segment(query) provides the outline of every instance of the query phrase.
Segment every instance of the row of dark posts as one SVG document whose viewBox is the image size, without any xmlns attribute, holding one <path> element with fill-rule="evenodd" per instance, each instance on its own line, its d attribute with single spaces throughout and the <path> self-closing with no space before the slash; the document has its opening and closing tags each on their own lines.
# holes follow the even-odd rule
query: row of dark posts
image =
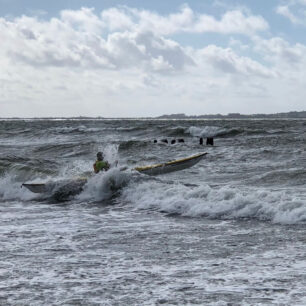
<svg viewBox="0 0 306 306">
<path fill-rule="evenodd" d="M 214 145 L 214 141 L 213 137 L 207 137 L 206 140 L 206 145 L 212 145 L 212 146 Z M 170 144 L 175 144 L 176 142 L 179 143 L 183 143 L 185 142 L 184 139 L 180 138 L 181 139 L 172 139 L 170 142 Z M 204 138 L 200 137 L 199 142 L 200 145 L 203 145 L 204 143 L 203 139 Z M 159 140 L 164 143 L 169 143 L 167 138 Z M 158 142 L 155 138 L 154 141 L 154 143 L 157 143 Z"/>
<path fill-rule="evenodd" d="M 182 139 L 179 139 L 175 140 L 177 139 L 172 139 L 170 143 L 173 144 L 177 143 L 176 142 L 180 143 L 184 143 L 185 142 L 184 139 L 180 138 Z M 169 139 L 161 139 L 161 142 L 165 143 L 169 143 L 168 140 Z M 155 138 L 154 143 L 157 143 L 157 141 Z"/>
</svg>

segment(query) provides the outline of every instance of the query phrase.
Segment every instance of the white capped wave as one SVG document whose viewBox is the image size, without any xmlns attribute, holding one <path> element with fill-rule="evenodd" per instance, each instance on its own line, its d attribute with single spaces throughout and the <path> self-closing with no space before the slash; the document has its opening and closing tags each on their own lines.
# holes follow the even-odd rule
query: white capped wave
<svg viewBox="0 0 306 306">
<path fill-rule="evenodd" d="M 64 126 L 62 127 L 51 128 L 52 131 L 55 131 L 59 133 L 63 133 L 80 132 L 98 132 L 104 130 L 103 128 L 93 128 L 87 127 L 83 125 L 79 125 L 81 126 L 67 127 Z"/>
<path fill-rule="evenodd" d="M 22 188 L 21 184 L 18 180 L 15 175 L 9 174 L 6 175 L 1 177 L 0 178 L 0 200 L 6 201 L 15 200 L 19 200 L 28 201 L 34 199 L 37 195 L 34 194 L 29 191 L 25 188 Z"/>
<path fill-rule="evenodd" d="M 227 131 L 223 128 L 215 126 L 206 126 L 202 128 L 198 127 L 191 126 L 188 130 L 188 131 L 192 136 L 199 137 L 214 137 L 220 134 L 222 134 L 226 132 Z"/>
<path fill-rule="evenodd" d="M 91 161 L 79 159 L 71 161 L 71 162 L 62 166 L 59 170 L 59 174 L 57 175 L 57 179 L 67 179 L 75 177 L 79 177 L 81 173 L 83 175 L 81 176 L 86 176 L 92 173 L 93 173 L 93 165 L 95 156 L 93 154 L 93 160 Z"/>
<path fill-rule="evenodd" d="M 84 201 L 100 201 L 105 200 L 110 198 L 120 189 L 128 183 L 130 179 L 130 175 L 128 172 L 124 172 L 117 168 L 113 168 L 105 172 L 101 172 L 89 178 L 82 192 L 78 197 L 79 200 Z"/>
<path fill-rule="evenodd" d="M 131 203 L 140 209 L 152 209 L 168 213 L 178 214 L 183 216 L 198 217 L 204 216 L 209 218 L 226 219 L 253 218 L 260 220 L 268 220 L 274 223 L 291 224 L 306 223 L 306 196 L 294 194 L 291 194 L 287 191 L 252 190 L 252 189 L 243 191 L 236 188 L 230 187 L 213 188 L 207 185 L 195 187 L 191 187 L 180 184 L 165 184 L 161 182 L 151 181 L 149 182 L 144 182 L 138 185 L 133 183 L 123 191 L 122 195 L 123 199 Z"/>
<path fill-rule="evenodd" d="M 118 155 L 119 145 L 115 144 L 109 144 L 105 146 L 100 145 L 98 148 L 98 150 L 103 152 L 104 156 L 104 159 L 108 161 L 111 165 L 115 165 L 118 163 L 119 157 Z"/>
</svg>

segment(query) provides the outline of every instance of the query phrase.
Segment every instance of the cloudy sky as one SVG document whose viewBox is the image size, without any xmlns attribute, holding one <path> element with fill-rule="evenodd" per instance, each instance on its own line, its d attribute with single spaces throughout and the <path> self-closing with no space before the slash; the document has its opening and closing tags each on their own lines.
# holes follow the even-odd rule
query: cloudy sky
<svg viewBox="0 0 306 306">
<path fill-rule="evenodd" d="M 144 0 L 55 0 L 51 1 L 31 0 L 0 0 L 0 117 L 67 116 L 93 116 L 116 117 L 153 116 L 172 113 L 184 113 L 191 115 L 240 112 L 244 114 L 257 113 L 269 113 L 306 110 L 306 0 L 191 0 L 187 1 L 171 0 L 148 1 Z"/>
</svg>

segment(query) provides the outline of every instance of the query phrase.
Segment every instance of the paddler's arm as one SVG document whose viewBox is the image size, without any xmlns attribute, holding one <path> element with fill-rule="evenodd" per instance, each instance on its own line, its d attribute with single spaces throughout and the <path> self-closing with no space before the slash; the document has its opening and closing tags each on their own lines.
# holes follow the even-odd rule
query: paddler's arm
<svg viewBox="0 0 306 306">
<path fill-rule="evenodd" d="M 100 172 L 99 171 L 97 168 L 96 163 L 96 161 L 93 165 L 94 171 L 96 173 Z"/>
<path fill-rule="evenodd" d="M 105 171 L 109 170 L 110 166 L 110 165 L 106 160 L 105 162 L 105 168 L 104 166 Z"/>
</svg>

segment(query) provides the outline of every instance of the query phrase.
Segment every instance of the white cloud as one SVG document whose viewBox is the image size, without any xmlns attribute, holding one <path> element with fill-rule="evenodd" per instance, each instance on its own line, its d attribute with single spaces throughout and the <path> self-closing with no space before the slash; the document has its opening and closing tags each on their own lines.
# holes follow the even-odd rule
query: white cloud
<svg viewBox="0 0 306 306">
<path fill-rule="evenodd" d="M 188 6 L 183 6 L 180 12 L 169 15 L 165 17 L 149 11 L 132 9 L 125 7 L 109 9 L 101 12 L 101 19 L 95 13 L 93 8 L 82 8 L 76 11 L 65 10 L 60 13 L 60 18 L 53 18 L 48 21 L 41 21 L 34 17 L 23 16 L 12 21 L 0 18 L 1 40 L 5 43 L 2 52 L 6 52 L 10 59 L 19 61 L 35 66 L 52 66 L 91 67 L 107 69 L 118 69 L 130 67 L 137 64 L 155 71 L 170 71 L 181 69 L 187 65 L 192 65 L 193 61 L 177 43 L 165 36 L 179 32 L 206 32 L 250 34 L 256 31 L 264 30 L 268 27 L 263 18 L 254 16 L 246 16 L 238 11 L 230 11 L 223 15 L 219 22 L 213 16 L 195 14 Z M 102 37 L 103 33 L 107 35 L 106 39 Z"/>
<path fill-rule="evenodd" d="M 243 76 L 261 77 L 268 78 L 272 78 L 276 76 L 274 72 L 255 61 L 247 57 L 239 56 L 230 48 L 223 49 L 214 45 L 211 45 L 197 52 L 198 58 L 199 56 L 208 64 L 213 66 L 214 70 L 229 74 Z"/>
<path fill-rule="evenodd" d="M 243 44 L 240 40 L 234 39 L 232 36 L 229 41 L 229 45 L 235 48 L 239 48 L 240 50 L 245 51 L 251 48 L 250 47 L 248 44 Z"/>
<path fill-rule="evenodd" d="M 299 25 L 306 26 L 306 11 L 304 7 L 305 5 L 306 7 L 306 0 L 294 0 L 289 2 L 285 5 L 279 5 L 276 9 L 276 13 L 286 18 L 292 23 L 296 25 Z"/>
<path fill-rule="evenodd" d="M 215 20 L 213 17 L 204 15 L 200 16 L 199 21 L 195 25 L 195 30 L 199 32 L 214 32 L 218 33 L 227 34 L 233 33 L 240 34 L 251 35 L 258 31 L 265 31 L 269 27 L 267 23 L 262 17 L 258 16 L 246 16 L 240 11 L 237 10 L 233 11 L 229 11 L 223 15 L 220 21 Z"/>
<path fill-rule="evenodd" d="M 75 11 L 76 10 L 65 10 L 61 11 L 60 16 L 61 21 L 68 25 L 81 31 L 92 33 L 100 34 L 103 27 L 103 24 L 100 18 L 94 13 L 94 9 L 92 8 L 84 8 L 84 7 L 79 10 Z"/>
<path fill-rule="evenodd" d="M 109 28 L 110 31 L 114 31 L 121 30 L 125 31 L 129 30 L 133 28 L 134 24 L 132 20 L 132 17 L 125 13 L 124 10 L 121 10 L 117 8 L 111 8 L 101 12 L 101 18 L 103 22 L 105 28 Z"/>
<path fill-rule="evenodd" d="M 259 31 L 266 31 L 269 27 L 268 23 L 260 16 L 247 15 L 239 10 L 228 11 L 218 21 L 214 16 L 194 13 L 191 8 L 185 5 L 181 8 L 180 12 L 163 16 L 146 10 L 132 9 L 125 7 L 106 10 L 102 12 L 102 19 L 110 30 L 130 30 L 151 31 L 159 35 L 169 35 L 177 33 L 203 33 L 208 32 L 225 34 L 232 33 L 237 33 L 247 35 L 252 35 Z"/>
<path fill-rule="evenodd" d="M 192 64 L 192 60 L 186 55 L 181 47 L 176 42 L 156 35 L 151 31 L 144 32 L 136 31 L 119 31 L 108 34 L 106 40 L 96 33 L 101 30 L 102 24 L 98 19 L 92 18 L 93 11 L 88 9 L 83 9 L 75 12 L 75 16 L 72 11 L 65 11 L 61 13 L 61 19 L 54 18 L 47 22 L 38 21 L 36 18 L 25 17 L 17 18 L 12 23 L 4 19 L 0 19 L 0 33 L 2 42 L 4 42 L 2 50 L 12 60 L 17 60 L 30 65 L 43 66 L 55 66 L 62 67 L 66 66 L 90 68 L 117 69 L 132 67 L 136 65 L 140 65 L 148 69 L 159 70 L 157 67 L 163 67 L 162 70 L 168 69 L 173 70 L 181 69 L 186 65 Z"/>
<path fill-rule="evenodd" d="M 219 17 L 196 13 L 187 6 L 183 6 L 178 12 L 165 16 L 151 11 L 120 7 L 103 10 L 100 15 L 90 8 L 62 11 L 58 17 L 47 20 L 24 16 L 13 19 L 0 18 L 0 112 L 0 116 L 76 116 L 80 115 L 105 116 L 144 116 L 175 112 L 197 113 L 258 112 L 273 111 L 274 105 L 268 101 L 276 99 L 286 105 L 286 95 L 294 90 L 298 99 L 296 106 L 304 103 L 306 71 L 306 47 L 301 44 L 292 44 L 278 37 L 264 39 L 260 36 L 262 32 L 266 36 L 269 25 L 262 17 L 253 15 L 246 11 L 230 10 Z M 191 33 L 196 33 L 197 39 L 206 38 L 205 33 L 220 33 L 224 35 L 222 47 L 215 42 L 200 48 L 195 45 L 183 46 L 174 33 L 186 37 Z"/>
<path fill-rule="evenodd" d="M 291 12 L 289 7 L 287 6 L 278 6 L 276 10 L 277 13 L 289 19 L 292 23 L 296 24 L 300 24 L 301 22 L 302 21 Z"/>
<path fill-rule="evenodd" d="M 290 71 L 295 70 L 300 68 L 304 69 L 306 62 L 306 46 L 298 43 L 294 45 L 290 45 L 287 41 L 279 37 L 275 37 L 267 40 L 258 38 L 256 40 L 256 50 L 262 54 L 267 60 L 273 63 L 277 67 L 284 67 L 285 65 L 291 68 Z"/>
</svg>

